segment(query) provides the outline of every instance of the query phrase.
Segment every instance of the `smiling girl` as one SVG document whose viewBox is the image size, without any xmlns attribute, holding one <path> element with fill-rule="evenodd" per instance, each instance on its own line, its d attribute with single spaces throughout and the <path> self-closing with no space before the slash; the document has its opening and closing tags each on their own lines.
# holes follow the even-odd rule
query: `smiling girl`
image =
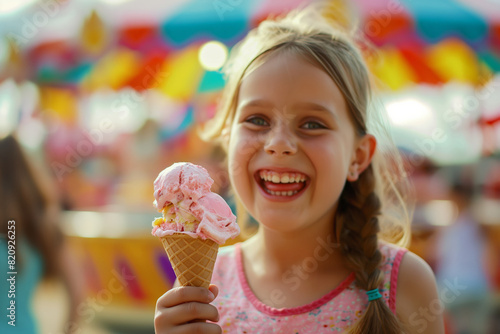
<svg viewBox="0 0 500 334">
<path fill-rule="evenodd" d="M 221 105 L 207 136 L 220 141 L 227 152 L 229 177 L 237 198 L 244 208 L 260 224 L 257 233 L 246 241 L 220 250 L 210 289 L 177 286 L 158 299 L 155 321 L 156 333 L 325 333 L 333 331 L 355 333 L 443 333 L 442 316 L 433 273 L 425 262 L 402 247 L 408 239 L 408 220 L 401 216 L 394 217 L 403 198 L 387 177 L 401 167 L 383 167 L 376 139 L 367 124 L 367 111 L 370 99 L 370 78 L 362 57 L 353 40 L 328 24 L 318 13 L 304 11 L 293 13 L 278 21 L 264 21 L 234 49 L 227 71 L 228 78 Z"/>
</svg>

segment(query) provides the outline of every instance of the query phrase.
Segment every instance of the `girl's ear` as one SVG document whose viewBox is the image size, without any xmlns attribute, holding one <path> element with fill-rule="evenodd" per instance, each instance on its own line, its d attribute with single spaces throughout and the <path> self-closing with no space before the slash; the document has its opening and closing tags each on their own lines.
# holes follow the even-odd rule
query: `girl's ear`
<svg viewBox="0 0 500 334">
<path fill-rule="evenodd" d="M 357 180 L 359 176 L 370 164 L 376 150 L 377 142 L 375 137 L 371 134 L 367 134 L 359 139 L 356 147 L 354 156 L 350 166 L 347 178 L 348 181 L 353 182 Z"/>
</svg>

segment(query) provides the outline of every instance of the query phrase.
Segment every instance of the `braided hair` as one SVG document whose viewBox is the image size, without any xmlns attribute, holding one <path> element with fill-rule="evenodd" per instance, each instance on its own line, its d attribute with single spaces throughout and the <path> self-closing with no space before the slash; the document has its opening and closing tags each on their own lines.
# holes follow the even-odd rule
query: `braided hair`
<svg viewBox="0 0 500 334">
<path fill-rule="evenodd" d="M 341 250 L 347 265 L 355 274 L 357 287 L 368 291 L 379 288 L 383 282 L 384 276 L 380 268 L 382 256 L 378 246 L 378 234 L 380 229 L 378 216 L 381 212 L 381 202 L 375 191 L 375 180 L 373 167 L 369 166 L 359 177 L 356 181 L 347 183 L 341 195 L 336 215 L 336 231 L 337 239 L 341 246 Z M 365 333 L 368 328 L 372 334 L 402 333 L 401 327 L 397 319 L 381 298 L 369 302 L 366 312 L 350 331 L 351 334 L 358 334 Z"/>
</svg>

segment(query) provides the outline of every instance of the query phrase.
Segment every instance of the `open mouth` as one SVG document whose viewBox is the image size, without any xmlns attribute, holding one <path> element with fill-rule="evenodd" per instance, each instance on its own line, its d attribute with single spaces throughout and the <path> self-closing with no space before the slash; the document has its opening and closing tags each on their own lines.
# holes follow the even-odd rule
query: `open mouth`
<svg viewBox="0 0 500 334">
<path fill-rule="evenodd" d="M 256 174 L 256 179 L 262 190 L 266 193 L 272 196 L 278 196 L 283 198 L 294 197 L 303 191 L 306 187 L 308 183 L 309 177 L 303 173 L 295 172 L 279 172 L 268 170 L 259 170 Z"/>
</svg>

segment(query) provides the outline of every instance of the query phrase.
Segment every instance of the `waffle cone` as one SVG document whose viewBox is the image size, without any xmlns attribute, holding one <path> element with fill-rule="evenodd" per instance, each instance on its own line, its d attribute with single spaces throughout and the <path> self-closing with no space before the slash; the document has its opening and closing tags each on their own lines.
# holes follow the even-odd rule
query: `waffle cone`
<svg viewBox="0 0 500 334">
<path fill-rule="evenodd" d="M 178 233 L 173 233 L 175 234 L 162 237 L 160 239 L 168 256 L 173 269 L 181 286 L 195 286 L 208 288 L 210 283 L 219 245 L 214 241 L 209 239 L 203 240 L 199 238 L 194 238 L 186 234 Z"/>
</svg>

